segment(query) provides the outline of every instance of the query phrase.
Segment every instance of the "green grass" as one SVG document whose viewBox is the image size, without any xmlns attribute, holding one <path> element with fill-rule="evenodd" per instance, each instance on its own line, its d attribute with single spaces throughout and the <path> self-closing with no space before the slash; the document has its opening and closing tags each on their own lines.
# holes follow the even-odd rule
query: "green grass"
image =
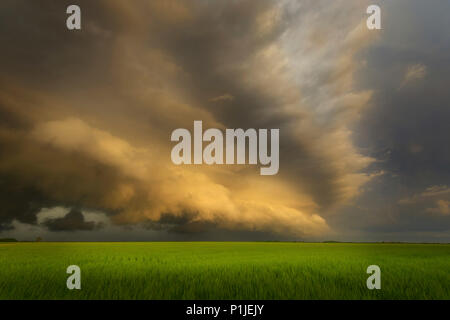
<svg viewBox="0 0 450 320">
<path fill-rule="evenodd" d="M 0 243 L 0 299 L 450 299 L 450 245 L 412 244 L 270 243 L 201 242 L 143 243 Z M 366 286 L 366 268 L 373 264 L 381 266 L 381 290 L 368 290 Z M 66 285 L 68 265 L 78 265 L 81 269 L 81 290 L 67 290 Z"/>
</svg>

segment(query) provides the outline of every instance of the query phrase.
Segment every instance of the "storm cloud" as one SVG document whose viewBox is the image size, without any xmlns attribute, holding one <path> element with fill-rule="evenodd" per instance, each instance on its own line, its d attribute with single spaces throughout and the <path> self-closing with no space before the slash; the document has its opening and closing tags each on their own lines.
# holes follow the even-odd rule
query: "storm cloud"
<svg viewBox="0 0 450 320">
<path fill-rule="evenodd" d="M 88 230 L 94 230 L 102 226 L 101 225 L 91 221 L 86 221 L 81 210 L 77 209 L 71 209 L 65 216 L 61 218 L 55 218 L 47 219 L 42 223 L 51 231 L 67 231 Z"/>
<path fill-rule="evenodd" d="M 375 76 L 361 75 L 376 63 L 371 48 L 380 41 L 380 33 L 369 31 L 365 25 L 365 1 L 174 1 L 76 1 L 82 10 L 82 31 L 68 31 L 65 26 L 65 8 L 74 1 L 53 1 L 5 0 L 0 5 L 0 37 L 6 44 L 0 53 L 0 228 L 11 229 L 15 222 L 37 225 L 37 216 L 42 209 L 61 206 L 74 209 L 65 216 L 49 220 L 43 225 L 54 231 L 71 229 L 98 232 L 97 224 L 84 221 L 82 212 L 94 210 L 106 213 L 113 226 L 147 226 L 152 230 L 163 229 L 182 234 L 200 233 L 218 229 L 235 232 L 271 233 L 302 238 L 326 236 L 335 232 L 329 221 L 346 220 L 342 211 L 359 198 L 367 185 L 383 172 L 391 172 L 392 166 L 405 166 L 394 159 L 381 165 L 387 147 L 384 138 L 397 144 L 396 122 L 389 129 L 379 116 L 386 111 L 385 100 L 403 104 L 404 94 L 433 76 L 435 68 L 429 61 L 417 60 L 400 67 L 395 85 L 396 94 L 385 98 Z M 170 159 L 170 133 L 177 128 L 192 128 L 193 120 L 202 120 L 204 128 L 280 128 L 280 170 L 277 176 L 260 176 L 255 166 L 175 166 Z M 410 140 L 405 149 L 418 156 L 427 152 L 425 138 Z M 428 210 L 448 210 L 448 203 L 440 202 Z M 444 142 L 447 129 L 441 128 L 440 139 Z M 373 132 L 382 125 L 383 133 L 376 137 Z M 403 153 L 392 153 L 396 157 L 404 157 Z M 421 95 L 414 102 L 419 106 Z"/>
</svg>

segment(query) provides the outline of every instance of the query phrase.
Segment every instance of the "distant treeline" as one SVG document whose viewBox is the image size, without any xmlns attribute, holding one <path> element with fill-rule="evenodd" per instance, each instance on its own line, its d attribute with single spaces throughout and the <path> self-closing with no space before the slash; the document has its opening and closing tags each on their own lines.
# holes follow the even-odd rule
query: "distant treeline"
<svg viewBox="0 0 450 320">
<path fill-rule="evenodd" d="M 0 242 L 17 242 L 19 241 L 13 238 L 0 238 Z"/>
</svg>

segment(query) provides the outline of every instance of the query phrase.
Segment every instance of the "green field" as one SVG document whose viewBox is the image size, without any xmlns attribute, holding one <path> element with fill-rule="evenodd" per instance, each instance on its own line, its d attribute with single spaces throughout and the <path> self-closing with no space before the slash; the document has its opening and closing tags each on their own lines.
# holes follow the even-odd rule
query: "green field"
<svg viewBox="0 0 450 320">
<path fill-rule="evenodd" d="M 157 242 L 119 243 L 0 243 L 0 299 L 450 299 L 450 245 L 418 244 L 367 244 L 275 243 L 199 242 Z M 368 290 L 366 286 L 366 267 L 374 264 L 381 267 L 381 290 Z M 67 290 L 66 285 L 68 265 L 78 265 L 81 269 L 81 290 Z"/>
</svg>

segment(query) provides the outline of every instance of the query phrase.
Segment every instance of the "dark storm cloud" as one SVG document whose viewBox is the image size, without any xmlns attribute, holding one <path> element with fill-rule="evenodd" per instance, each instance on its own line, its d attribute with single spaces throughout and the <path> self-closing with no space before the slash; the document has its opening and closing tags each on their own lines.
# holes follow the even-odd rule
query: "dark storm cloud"
<svg viewBox="0 0 450 320">
<path fill-rule="evenodd" d="M 443 192 L 430 196 L 432 190 L 440 189 L 445 190 L 450 181 L 450 127 L 447 122 L 450 117 L 450 94 L 447 85 L 450 81 L 450 38 L 447 33 L 450 23 L 441 13 L 450 11 L 450 4 L 445 1 L 426 3 L 419 1 L 385 2 L 383 36 L 365 54 L 367 65 L 359 73 L 360 86 L 374 89 L 373 106 L 363 114 L 355 134 L 359 145 L 365 148 L 371 156 L 380 160 L 372 165 L 376 170 L 383 170 L 384 176 L 378 179 L 376 184 L 369 185 L 366 194 L 359 199 L 353 207 L 344 208 L 330 223 L 343 228 L 349 233 L 356 230 L 369 237 L 380 239 L 384 237 L 409 241 L 439 241 L 439 238 L 449 241 L 450 221 L 447 216 L 449 196 Z"/>
<path fill-rule="evenodd" d="M 14 219 L 24 223 L 35 224 L 36 222 L 36 215 L 40 210 L 44 206 L 48 203 L 42 193 L 31 187 L 25 187 L 21 185 L 18 186 L 12 179 L 8 179 L 4 176 L 0 178 L 0 202 L 2 214 L 0 216 L 0 231 L 2 230 L 11 228 L 11 224 Z"/>
<path fill-rule="evenodd" d="M 363 72 L 367 75 L 362 77 L 371 88 L 375 87 L 377 93 L 374 97 L 374 108 L 365 113 L 361 123 L 364 127 L 359 131 L 361 139 L 365 145 L 370 145 L 375 152 L 379 151 L 388 152 L 386 160 L 381 165 L 392 173 L 399 174 L 404 184 L 414 184 L 417 190 L 436 184 L 447 184 L 450 179 L 450 127 L 447 122 L 450 117 L 450 95 L 447 84 L 450 77 L 450 57 L 448 53 L 450 46 L 450 38 L 444 30 L 448 30 L 450 23 L 448 19 L 441 18 L 439 13 L 450 10 L 450 3 L 443 1 L 436 1 L 433 5 L 417 1 L 396 1 L 385 8 L 390 13 L 386 22 L 386 30 L 381 41 L 369 51 L 367 56 L 368 66 Z M 415 66 L 421 66 L 425 72 L 420 78 L 405 82 L 408 71 Z"/>
<path fill-rule="evenodd" d="M 12 82 L 19 81 L 37 89 L 50 85 L 46 88 L 56 89 L 55 84 L 62 81 L 72 85 L 76 80 L 81 81 L 80 77 L 94 77 L 99 79 L 98 75 L 107 72 L 109 66 L 107 57 L 101 60 L 99 55 L 92 55 L 93 51 L 102 50 L 107 54 L 109 47 L 105 37 L 98 36 L 94 37 L 92 31 L 81 33 L 68 33 L 65 27 L 66 20 L 65 9 L 74 1 L 35 1 L 21 0 L 15 1 L 5 0 L 0 6 L 0 36 L 5 46 L 3 46 L 1 63 L 3 79 Z M 90 5 L 83 18 L 87 19 L 96 17 L 106 21 L 98 4 Z M 8 79 L 3 78 L 8 74 Z"/>
<path fill-rule="evenodd" d="M 58 232 L 63 231 L 84 231 L 89 230 L 89 231 L 97 229 L 101 227 L 101 224 L 91 221 L 86 221 L 80 209 L 72 208 L 63 218 L 57 218 L 49 219 L 45 220 L 42 224 L 47 227 L 50 231 L 54 231 Z"/>
</svg>

